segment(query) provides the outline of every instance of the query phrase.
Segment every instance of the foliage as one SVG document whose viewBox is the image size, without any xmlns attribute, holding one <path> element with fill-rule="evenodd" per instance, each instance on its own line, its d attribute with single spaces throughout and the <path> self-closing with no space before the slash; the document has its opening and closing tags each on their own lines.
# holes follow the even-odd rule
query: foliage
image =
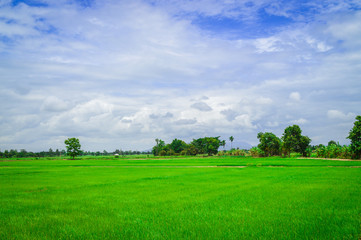
<svg viewBox="0 0 361 240">
<path fill-rule="evenodd" d="M 263 150 L 262 150 L 258 147 L 252 147 L 249 151 L 250 156 L 255 157 L 260 157 L 265 156 L 265 154 Z"/>
<path fill-rule="evenodd" d="M 218 149 L 221 145 L 222 141 L 217 137 L 207 137 L 203 138 L 195 139 L 189 144 L 188 144 L 183 141 L 178 139 L 174 139 L 170 144 L 165 144 L 165 142 L 159 139 L 156 139 L 156 146 L 153 147 L 152 153 L 156 156 L 190 155 L 191 156 L 198 154 L 206 154 L 210 155 L 217 154 Z"/>
<path fill-rule="evenodd" d="M 187 145 L 184 141 L 178 139 L 174 139 L 170 145 L 169 148 L 174 151 L 174 153 L 178 154 L 182 152 L 182 151 L 186 149 Z"/>
<path fill-rule="evenodd" d="M 321 145 L 317 146 L 316 151 L 315 149 L 316 155 L 317 157 L 322 158 L 335 158 L 346 159 L 351 158 L 352 154 L 351 149 L 349 146 L 342 146 L 338 144 L 331 144 L 327 146 Z"/>
<path fill-rule="evenodd" d="M 260 142 L 258 146 L 259 149 L 263 151 L 265 156 L 272 156 L 279 155 L 280 153 L 281 141 L 275 134 L 268 132 L 264 133 L 260 132 L 257 136 Z"/>
<path fill-rule="evenodd" d="M 231 142 L 231 150 L 232 148 L 232 144 L 234 140 L 234 137 L 232 136 L 230 136 L 229 139 Z"/>
<path fill-rule="evenodd" d="M 161 152 L 165 146 L 165 142 L 160 139 L 156 138 L 158 139 L 155 139 L 156 143 L 157 144 L 153 147 L 152 152 L 154 156 L 156 156 L 160 155 Z"/>
<path fill-rule="evenodd" d="M 233 149 L 228 151 L 223 150 L 225 151 L 220 151 L 216 154 L 219 156 L 246 156 L 246 151 L 244 150 L 237 149 Z"/>
<path fill-rule="evenodd" d="M 351 140 L 351 145 L 350 145 L 352 153 L 353 153 L 353 158 L 360 159 L 361 157 L 361 116 L 357 116 L 352 129 L 350 130 L 349 135 L 347 138 Z"/>
<path fill-rule="evenodd" d="M 282 147 L 282 151 L 288 155 L 289 157 L 291 151 L 300 153 L 304 156 L 307 156 L 307 152 L 306 150 L 312 140 L 309 137 L 301 135 L 302 131 L 300 127 L 298 125 L 294 125 L 286 128 L 284 131 L 282 138 L 283 143 Z"/>
<path fill-rule="evenodd" d="M 80 155 L 81 151 L 80 149 L 81 147 L 80 142 L 78 138 L 69 138 L 64 141 L 64 142 L 66 146 L 67 152 L 67 154 L 74 158 L 79 155 Z"/>
<path fill-rule="evenodd" d="M 195 139 L 190 143 L 194 145 L 200 154 L 208 154 L 209 156 L 215 154 L 217 154 L 219 148 L 221 144 L 221 140 L 219 140 L 219 136 L 217 137 L 207 137 L 196 139 Z"/>
<path fill-rule="evenodd" d="M 187 144 L 185 148 L 181 153 L 183 155 L 193 156 L 197 155 L 198 151 L 196 147 L 192 144 Z"/>
</svg>

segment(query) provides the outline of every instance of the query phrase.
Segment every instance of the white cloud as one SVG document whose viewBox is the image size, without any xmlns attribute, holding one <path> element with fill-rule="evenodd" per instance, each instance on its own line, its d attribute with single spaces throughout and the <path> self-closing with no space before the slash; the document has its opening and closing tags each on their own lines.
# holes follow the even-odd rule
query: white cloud
<svg viewBox="0 0 361 240">
<path fill-rule="evenodd" d="M 300 101 L 301 100 L 301 96 L 299 92 L 292 92 L 289 96 L 290 99 L 294 101 Z"/>
<path fill-rule="evenodd" d="M 291 125 L 292 124 L 302 125 L 308 123 L 308 120 L 304 119 L 305 118 L 301 118 L 299 119 L 290 121 Z"/>
<path fill-rule="evenodd" d="M 350 120 L 354 118 L 355 118 L 356 114 L 350 112 L 346 114 L 341 111 L 337 110 L 328 110 L 327 114 L 328 118 L 333 119 L 346 120 Z"/>
<path fill-rule="evenodd" d="M 213 17 L 220 19 L 227 17 L 255 27 L 255 31 L 262 31 L 258 26 L 259 15 L 255 13 L 266 6 L 270 13 L 295 19 L 309 18 L 293 12 L 299 3 L 293 1 L 284 8 L 271 0 L 242 2 L 205 0 L 201 1 L 153 1 L 154 5 L 141 1 L 124 2 L 114 1 L 93 1 L 93 7 L 82 8 L 69 1 L 48 1 L 49 7 L 37 7 L 20 4 L 14 8 L 7 4 L 0 6 L 0 34 L 7 37 L 6 41 L 0 41 L 0 100 L 2 104 L 0 111 L 1 149 L 18 147 L 39 150 L 64 147 L 61 139 L 67 136 L 79 136 L 87 148 L 114 150 L 119 147 L 127 149 L 147 149 L 151 147 L 156 137 L 169 140 L 176 137 L 187 140 L 208 135 L 224 136 L 237 135 L 245 142 L 255 143 L 257 132 L 269 128 L 277 133 L 282 132 L 286 124 L 302 124 L 307 132 L 312 132 L 321 143 L 333 139 L 343 142 L 342 132 L 348 132 L 350 125 L 339 126 L 335 120 L 352 121 L 361 103 L 359 77 L 361 73 L 361 33 L 357 28 L 361 14 L 357 11 L 349 11 L 349 0 L 343 5 L 336 1 L 329 2 L 342 11 L 327 5 L 326 9 L 313 2 L 315 10 L 321 14 L 305 23 L 301 20 L 299 24 L 285 26 L 259 37 L 245 38 L 236 34 L 229 38 L 222 33 L 211 33 L 195 20 L 202 18 Z M 327 111 L 327 120 L 320 109 L 339 109 Z"/>
</svg>

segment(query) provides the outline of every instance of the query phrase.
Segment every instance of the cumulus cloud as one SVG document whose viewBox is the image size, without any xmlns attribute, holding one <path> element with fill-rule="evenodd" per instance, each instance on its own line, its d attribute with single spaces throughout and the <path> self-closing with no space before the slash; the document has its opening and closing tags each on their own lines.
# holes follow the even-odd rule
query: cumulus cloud
<svg viewBox="0 0 361 240">
<path fill-rule="evenodd" d="M 309 120 L 303 119 L 305 118 L 302 118 L 298 119 L 290 121 L 291 124 L 302 125 L 309 122 L 307 121 Z"/>
<path fill-rule="evenodd" d="M 200 111 L 206 112 L 211 111 L 212 111 L 212 108 L 207 104 L 203 102 L 197 102 L 193 104 L 192 103 L 191 107 Z"/>
<path fill-rule="evenodd" d="M 349 120 L 355 118 L 356 114 L 350 112 L 346 114 L 341 111 L 337 110 L 328 110 L 327 114 L 328 118 L 333 119 L 345 120 Z"/>
<path fill-rule="evenodd" d="M 230 109 L 225 110 L 221 111 L 221 115 L 222 114 L 226 117 L 228 121 L 233 121 L 239 114 L 236 112 Z"/>
<path fill-rule="evenodd" d="M 232 135 L 252 145 L 258 144 L 257 133 L 266 129 L 280 133 L 287 124 L 300 124 L 307 135 L 317 137 L 313 144 L 324 143 L 332 139 L 343 142 L 361 103 L 359 77 L 361 73 L 361 31 L 358 27 L 361 17 L 359 8 L 361 4 L 354 1 L 329 1 L 323 4 L 312 2 L 312 11 L 297 11 L 309 8 L 311 2 L 287 1 L 278 2 L 270 0 L 254 1 L 215 1 L 211 0 L 193 1 L 135 1 L 129 2 L 111 1 L 92 1 L 87 5 L 79 5 L 78 1 L 46 1 L 46 5 L 35 5 L 30 2 L 13 4 L 9 1 L 1 1 L 0 6 L 0 100 L 2 104 L 0 111 L 0 149 L 23 148 L 30 150 L 42 150 L 51 148 L 64 148 L 63 139 L 68 136 L 79 136 L 85 149 L 149 149 L 154 143 L 155 138 L 170 140 L 175 137 L 187 140 L 210 135 L 226 137 Z M 259 12 L 275 16 L 281 16 L 290 20 L 275 27 L 264 22 Z M 238 24 L 225 24 L 234 21 Z"/>
</svg>

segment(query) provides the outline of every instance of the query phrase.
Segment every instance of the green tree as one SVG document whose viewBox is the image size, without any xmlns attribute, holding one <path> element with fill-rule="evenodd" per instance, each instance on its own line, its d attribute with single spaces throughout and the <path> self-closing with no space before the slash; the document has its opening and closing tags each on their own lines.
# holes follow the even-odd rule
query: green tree
<svg viewBox="0 0 361 240">
<path fill-rule="evenodd" d="M 161 151 L 162 151 L 165 146 L 165 142 L 160 139 L 156 138 L 158 139 L 155 139 L 156 143 L 156 146 L 153 147 L 152 152 L 154 155 L 155 156 L 159 156 Z"/>
<path fill-rule="evenodd" d="M 311 141 L 311 139 L 306 136 L 302 136 L 301 134 L 302 132 L 301 128 L 297 125 L 292 125 L 294 126 L 290 126 L 285 129 L 282 138 L 283 143 L 282 146 L 283 152 L 290 156 L 291 151 L 300 153 L 304 156 L 308 155 L 306 150 L 309 145 Z"/>
<path fill-rule="evenodd" d="M 174 153 L 178 154 L 182 152 L 186 147 L 187 144 L 183 141 L 178 139 L 174 139 L 170 145 L 169 148 L 174 151 Z"/>
<path fill-rule="evenodd" d="M 207 137 L 196 139 L 196 140 L 194 139 L 191 144 L 193 144 L 196 148 L 198 153 L 205 153 L 209 155 L 216 154 L 218 153 L 218 148 L 219 148 L 221 144 L 221 140 L 219 140 L 219 136 L 217 137 Z"/>
<path fill-rule="evenodd" d="M 280 155 L 281 140 L 274 134 L 270 132 L 262 133 L 261 131 L 257 136 L 260 142 L 258 146 L 258 148 L 262 150 L 268 158 L 268 156 Z"/>
<path fill-rule="evenodd" d="M 349 135 L 347 138 L 351 140 L 351 145 L 350 145 L 353 158 L 360 159 L 361 157 L 361 116 L 357 116 L 352 129 L 350 130 Z"/>
<path fill-rule="evenodd" d="M 232 136 L 230 136 L 229 139 L 231 142 L 231 150 L 232 148 L 232 144 L 234 140 L 234 137 Z"/>
<path fill-rule="evenodd" d="M 196 145 L 191 144 L 187 144 L 186 148 L 184 148 L 186 149 L 182 151 L 184 155 L 194 156 L 197 155 L 198 151 L 196 147 L 194 146 Z"/>
<path fill-rule="evenodd" d="M 80 142 L 78 138 L 69 138 L 67 139 L 66 139 L 64 143 L 65 143 L 67 151 L 67 154 L 73 157 L 73 160 L 76 156 L 80 155 L 81 151 L 80 149 L 81 147 Z"/>
<path fill-rule="evenodd" d="M 337 145 L 337 143 L 333 140 L 332 140 L 328 142 L 328 146 L 335 145 Z"/>
</svg>

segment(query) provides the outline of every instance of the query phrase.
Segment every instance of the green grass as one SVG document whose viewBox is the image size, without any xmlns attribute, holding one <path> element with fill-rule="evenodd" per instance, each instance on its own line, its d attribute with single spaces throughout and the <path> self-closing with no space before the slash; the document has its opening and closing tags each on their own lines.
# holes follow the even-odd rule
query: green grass
<svg viewBox="0 0 361 240">
<path fill-rule="evenodd" d="M 165 157 L 161 158 L 157 157 L 148 157 L 139 158 L 139 156 L 131 156 L 116 158 L 114 156 L 98 157 L 88 157 L 86 156 L 77 158 L 74 160 L 67 158 L 43 158 L 37 159 L 33 158 L 23 159 L 4 159 L 0 160 L 0 166 L 43 166 L 47 167 L 52 166 L 308 166 L 306 167 L 315 166 L 361 166 L 361 161 L 338 161 L 322 159 L 283 158 L 279 157 L 260 158 L 244 157 L 232 157 L 228 156 L 216 157 Z"/>
<path fill-rule="evenodd" d="M 230 157 L 219 158 L 192 158 L 157 159 L 133 159 L 94 158 L 78 160 L 60 160 L 0 161 L 0 239 L 359 239 L 361 235 L 361 168 L 352 168 L 348 166 L 361 166 L 360 162 L 341 162 L 321 160 L 268 158 L 259 159 Z M 254 166 L 243 168 L 191 168 L 181 167 L 174 168 L 170 166 L 216 166 L 219 165 L 233 165 Z M 284 167 L 259 167 L 264 166 L 286 166 Z M 154 166 L 149 168 L 136 166 Z"/>
</svg>

